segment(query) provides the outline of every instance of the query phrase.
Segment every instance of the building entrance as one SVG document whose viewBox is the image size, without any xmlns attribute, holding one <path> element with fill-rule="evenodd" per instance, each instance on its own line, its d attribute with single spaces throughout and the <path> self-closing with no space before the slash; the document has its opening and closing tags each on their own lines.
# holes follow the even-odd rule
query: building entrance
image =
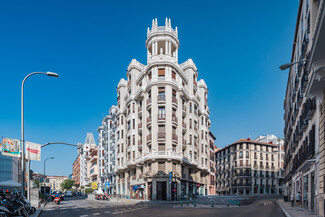
<svg viewBox="0 0 325 217">
<path fill-rule="evenodd" d="M 167 193 L 166 189 L 167 189 L 166 181 L 157 181 L 157 191 L 156 196 L 157 194 L 157 200 L 166 200 L 167 198 L 166 193 Z"/>
</svg>

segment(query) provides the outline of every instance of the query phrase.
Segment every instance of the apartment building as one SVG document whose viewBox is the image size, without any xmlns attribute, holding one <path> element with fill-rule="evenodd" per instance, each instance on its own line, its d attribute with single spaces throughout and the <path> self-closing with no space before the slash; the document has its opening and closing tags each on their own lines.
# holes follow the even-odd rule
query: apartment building
<svg viewBox="0 0 325 217">
<path fill-rule="evenodd" d="M 87 163 L 87 177 L 89 178 L 89 182 L 92 183 L 98 183 L 100 182 L 99 175 L 98 158 L 98 146 L 91 146 L 89 150 L 89 160 Z"/>
<path fill-rule="evenodd" d="M 215 141 L 216 137 L 213 135 L 211 131 L 209 131 L 208 141 L 209 141 L 209 162 L 209 170 L 208 189 L 208 195 L 216 195 L 216 174 L 215 153 Z"/>
<path fill-rule="evenodd" d="M 279 188 L 279 194 L 282 195 L 283 195 L 284 191 L 284 178 L 285 174 L 284 167 L 284 158 L 285 154 L 284 149 L 284 139 L 281 139 L 276 136 L 272 134 L 270 135 L 256 137 L 255 141 L 265 142 L 266 143 L 270 143 L 274 144 L 278 146 L 278 151 L 276 152 L 277 158 L 277 162 L 279 170 L 278 174 Z"/>
<path fill-rule="evenodd" d="M 99 140 L 99 167 L 100 187 L 106 191 L 110 194 L 116 194 L 116 175 L 115 170 L 116 154 L 115 149 L 116 151 L 115 139 L 116 123 L 115 118 L 116 120 L 116 115 L 117 107 L 113 105 L 110 109 L 108 115 L 106 115 L 102 121 L 102 124 L 97 129 L 99 137 L 98 142 Z M 105 183 L 109 183 L 109 189 L 106 188 Z"/>
<path fill-rule="evenodd" d="M 206 195 L 208 191 L 209 169 L 209 143 L 208 139 L 210 124 L 207 96 L 208 92 L 205 80 L 198 80 L 198 72 L 193 60 L 189 59 L 183 63 L 178 63 L 179 40 L 177 27 L 173 30 L 170 19 L 166 19 L 165 26 L 159 26 L 156 18 L 152 23 L 152 28 L 148 28 L 146 44 L 147 52 L 147 66 L 133 59 L 129 65 L 126 73 L 127 80 L 121 79 L 117 88 L 116 141 L 116 164 L 117 194 L 129 195 L 133 198 L 153 200 L 180 200 L 181 197 L 197 195 Z"/>
<path fill-rule="evenodd" d="M 91 158 L 91 152 L 97 147 L 92 133 L 87 133 L 87 136 L 83 145 L 83 152 L 84 153 L 80 154 L 80 186 L 85 186 L 89 184 L 90 184 L 90 176 L 89 167 L 91 166 L 89 163 L 89 162 Z"/>
<path fill-rule="evenodd" d="M 216 182 L 217 194 L 222 195 L 256 195 L 275 194 L 279 194 L 279 172 L 280 170 L 278 162 L 278 145 L 274 144 L 271 142 L 267 143 L 253 140 L 249 138 L 240 140 L 216 151 Z"/>
<path fill-rule="evenodd" d="M 301 0 L 299 6 L 291 58 L 292 63 L 289 71 L 288 80 L 284 104 L 284 108 L 285 112 L 284 116 L 285 124 L 284 130 L 285 140 L 285 158 L 284 162 L 285 170 L 285 179 L 286 193 L 289 197 L 292 194 L 296 196 L 299 191 L 301 206 L 318 214 L 324 216 L 324 207 L 325 191 L 324 187 L 325 175 L 325 163 L 324 152 L 325 148 L 324 131 L 325 114 L 324 110 L 325 70 L 325 41 L 324 0 Z"/>
<path fill-rule="evenodd" d="M 46 176 L 46 182 L 47 180 L 46 186 L 50 186 L 53 192 L 54 191 L 58 191 L 62 190 L 61 185 L 61 183 L 65 180 L 69 178 L 66 176 Z"/>
<path fill-rule="evenodd" d="M 78 155 L 73 164 L 72 178 L 75 182 L 74 185 L 78 187 L 80 186 L 80 155 Z"/>
</svg>

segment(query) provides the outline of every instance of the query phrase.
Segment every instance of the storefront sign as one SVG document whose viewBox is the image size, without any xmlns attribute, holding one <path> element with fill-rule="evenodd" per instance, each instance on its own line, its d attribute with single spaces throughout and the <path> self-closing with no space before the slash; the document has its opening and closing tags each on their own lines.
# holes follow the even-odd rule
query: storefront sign
<svg viewBox="0 0 325 217">
<path fill-rule="evenodd" d="M 27 142 L 26 140 L 25 145 L 25 149 L 26 159 L 29 160 L 41 161 L 41 145 L 39 144 L 34 143 L 30 142 Z"/>
<path fill-rule="evenodd" d="M 19 157 L 21 156 L 20 145 L 20 141 L 15 139 L 3 138 L 2 141 L 2 149 L 1 151 L 2 155 L 10 156 L 15 157 Z"/>
</svg>

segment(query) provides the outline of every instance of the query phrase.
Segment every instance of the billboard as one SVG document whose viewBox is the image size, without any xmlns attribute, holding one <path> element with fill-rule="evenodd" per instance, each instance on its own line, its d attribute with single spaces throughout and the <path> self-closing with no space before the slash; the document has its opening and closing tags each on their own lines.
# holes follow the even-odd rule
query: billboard
<svg viewBox="0 0 325 217">
<path fill-rule="evenodd" d="M 34 143 L 26 141 L 25 144 L 25 149 L 26 159 L 29 160 L 41 161 L 41 145 L 39 144 Z"/>
<path fill-rule="evenodd" d="M 10 156 L 15 157 L 19 157 L 21 156 L 20 145 L 20 141 L 15 139 L 3 138 L 2 141 L 2 148 L 0 149 L 2 153 L 2 155 Z"/>
</svg>

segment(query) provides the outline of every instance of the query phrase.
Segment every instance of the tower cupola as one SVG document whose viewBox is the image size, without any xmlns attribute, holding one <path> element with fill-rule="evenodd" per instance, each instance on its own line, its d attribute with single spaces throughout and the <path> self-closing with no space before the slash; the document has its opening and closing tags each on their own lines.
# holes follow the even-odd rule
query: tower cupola
<svg viewBox="0 0 325 217">
<path fill-rule="evenodd" d="M 172 27 L 170 18 L 166 18 L 165 22 L 165 26 L 158 26 L 157 18 L 152 20 L 152 25 L 151 30 L 148 26 L 146 43 L 147 51 L 147 59 L 148 63 L 162 58 L 167 57 L 177 63 L 178 61 L 178 50 L 179 46 L 178 33 L 177 26 L 174 30 Z"/>
</svg>

